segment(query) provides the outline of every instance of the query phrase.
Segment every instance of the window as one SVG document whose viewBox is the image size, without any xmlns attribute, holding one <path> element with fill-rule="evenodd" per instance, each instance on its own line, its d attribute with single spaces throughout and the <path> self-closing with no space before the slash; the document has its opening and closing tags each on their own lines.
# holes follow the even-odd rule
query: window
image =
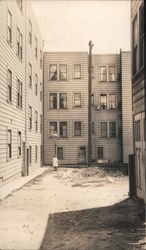
<svg viewBox="0 0 146 250">
<path fill-rule="evenodd" d="M 139 13 L 139 62 L 141 68 L 144 64 L 144 6 L 143 4 L 140 8 Z"/>
<path fill-rule="evenodd" d="M 36 37 L 35 38 L 35 56 L 37 59 L 38 55 L 38 41 Z"/>
<path fill-rule="evenodd" d="M 57 80 L 57 65 L 53 64 L 55 65 L 50 65 L 49 68 L 49 79 L 52 80 Z"/>
<path fill-rule="evenodd" d="M 110 132 L 109 130 L 110 133 L 109 134 L 110 138 L 115 138 L 116 136 L 116 122 L 110 122 L 109 125 Z"/>
<path fill-rule="evenodd" d="M 7 39 L 9 43 L 12 43 L 12 16 L 10 11 L 8 9 L 8 30 Z"/>
<path fill-rule="evenodd" d="M 32 162 L 32 146 L 29 146 L 29 161 L 31 165 Z"/>
<path fill-rule="evenodd" d="M 22 35 L 18 27 L 17 30 L 17 54 L 20 59 L 22 59 Z"/>
<path fill-rule="evenodd" d="M 38 128 L 38 113 L 39 112 L 35 111 L 35 129 L 37 132 Z"/>
<path fill-rule="evenodd" d="M 36 96 L 38 92 L 38 77 L 36 73 L 35 75 L 35 92 Z"/>
<path fill-rule="evenodd" d="M 107 109 L 107 95 L 105 94 L 101 94 L 100 97 L 100 108 L 103 109 Z"/>
<path fill-rule="evenodd" d="M 12 100 L 12 73 L 8 68 L 8 80 L 7 78 L 8 84 L 8 101 L 11 102 Z"/>
<path fill-rule="evenodd" d="M 49 127 L 49 131 L 51 139 L 52 138 L 54 137 L 54 133 L 57 132 L 57 122 L 50 122 Z"/>
<path fill-rule="evenodd" d="M 101 122 L 101 137 L 107 137 L 107 122 Z"/>
<path fill-rule="evenodd" d="M 140 136 L 141 138 L 140 131 L 140 120 L 139 120 L 135 122 L 135 141 L 140 141 Z"/>
<path fill-rule="evenodd" d="M 29 106 L 29 129 L 32 129 L 32 108 L 33 107 Z"/>
<path fill-rule="evenodd" d="M 42 83 L 40 81 L 40 100 L 41 102 L 43 97 L 42 94 Z"/>
<path fill-rule="evenodd" d="M 100 82 L 106 82 L 107 80 L 107 70 L 106 66 L 101 66 L 100 69 Z"/>
<path fill-rule="evenodd" d="M 75 64 L 74 67 L 74 78 L 76 79 L 80 79 L 81 77 L 81 65 L 79 64 Z"/>
<path fill-rule="evenodd" d="M 67 80 L 67 65 L 63 64 L 65 65 L 60 65 L 59 68 L 59 80 Z"/>
<path fill-rule="evenodd" d="M 116 95 L 114 94 L 110 94 L 109 97 L 109 109 L 116 109 Z"/>
<path fill-rule="evenodd" d="M 28 36 L 28 40 L 31 46 L 32 42 L 32 25 L 30 19 L 29 21 L 29 29 L 28 27 L 29 31 Z"/>
<path fill-rule="evenodd" d="M 96 123 L 92 122 L 91 125 L 91 131 L 93 135 L 95 132 L 95 128 L 94 124 Z"/>
<path fill-rule="evenodd" d="M 75 93 L 74 96 L 74 106 L 77 107 L 81 107 L 81 93 Z"/>
<path fill-rule="evenodd" d="M 52 109 L 57 109 L 57 94 L 55 93 L 50 93 L 49 96 L 49 108 Z"/>
<path fill-rule="evenodd" d="M 29 85 L 31 88 L 32 84 L 32 66 L 29 62 L 29 70 L 28 68 L 29 74 Z"/>
<path fill-rule="evenodd" d="M 22 0 L 17 0 L 17 3 L 21 11 L 22 11 Z"/>
<path fill-rule="evenodd" d="M 60 99 L 60 109 L 67 109 L 67 94 L 66 93 L 62 93 L 59 95 Z"/>
<path fill-rule="evenodd" d="M 103 147 L 98 147 L 97 150 L 97 155 L 98 159 L 103 159 Z"/>
<path fill-rule="evenodd" d="M 60 137 L 62 138 L 66 138 L 67 136 L 67 122 L 60 122 Z"/>
<path fill-rule="evenodd" d="M 77 136 L 81 136 L 81 122 L 75 122 L 74 125 L 74 135 Z"/>
<path fill-rule="evenodd" d="M 94 105 L 94 94 L 92 94 L 91 97 L 91 104 Z"/>
<path fill-rule="evenodd" d="M 38 149 L 36 144 L 35 146 L 35 162 L 37 162 L 37 161 L 38 151 L 37 153 Z"/>
<path fill-rule="evenodd" d="M 42 133 L 43 124 L 42 119 L 42 115 L 40 115 L 40 133 Z"/>
<path fill-rule="evenodd" d="M 8 130 L 8 159 L 12 158 L 12 131 L 10 130 Z"/>
<path fill-rule="evenodd" d="M 115 82 L 116 80 L 116 75 L 115 66 L 109 66 L 109 81 L 111 82 Z"/>
<path fill-rule="evenodd" d="M 57 147 L 57 157 L 59 160 L 63 160 L 63 147 Z"/>
<path fill-rule="evenodd" d="M 21 156 L 21 132 L 19 130 L 18 135 L 18 156 Z"/>
<path fill-rule="evenodd" d="M 138 53 L 137 47 L 138 37 L 138 31 L 137 20 L 137 16 L 136 16 L 133 21 L 132 25 L 133 39 L 133 60 L 132 58 L 133 64 L 133 74 L 134 76 L 137 72 L 138 68 L 138 57 L 137 53 Z"/>
<path fill-rule="evenodd" d="M 17 106 L 22 108 L 22 84 L 18 79 L 17 84 Z"/>
<path fill-rule="evenodd" d="M 40 68 L 42 68 L 42 50 L 40 50 Z"/>
</svg>

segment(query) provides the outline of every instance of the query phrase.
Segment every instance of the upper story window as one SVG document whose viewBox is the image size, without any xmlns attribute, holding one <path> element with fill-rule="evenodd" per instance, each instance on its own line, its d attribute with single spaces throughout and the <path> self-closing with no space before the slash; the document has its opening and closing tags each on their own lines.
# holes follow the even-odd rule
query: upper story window
<svg viewBox="0 0 146 250">
<path fill-rule="evenodd" d="M 101 122 L 101 137 L 107 137 L 107 122 Z"/>
<path fill-rule="evenodd" d="M 12 73 L 8 68 L 8 77 L 7 81 L 8 85 L 8 96 L 7 97 L 9 102 L 13 101 L 12 100 Z"/>
<path fill-rule="evenodd" d="M 81 107 L 81 93 L 75 93 L 74 96 L 74 106 L 77 107 Z"/>
<path fill-rule="evenodd" d="M 109 109 L 116 109 L 116 95 L 114 94 L 110 94 L 109 97 Z"/>
<path fill-rule="evenodd" d="M 143 4 L 140 8 L 139 13 L 139 65 L 141 68 L 144 64 L 144 6 Z"/>
<path fill-rule="evenodd" d="M 18 79 L 17 84 L 17 106 L 22 108 L 22 84 Z"/>
<path fill-rule="evenodd" d="M 10 11 L 8 9 L 8 30 L 7 39 L 9 43 L 12 43 L 12 15 Z"/>
<path fill-rule="evenodd" d="M 109 81 L 111 82 L 115 82 L 116 80 L 116 71 L 115 66 L 109 66 Z"/>
<path fill-rule="evenodd" d="M 22 59 L 22 39 L 23 41 L 22 35 L 18 27 L 17 30 L 17 54 L 20 59 Z"/>
<path fill-rule="evenodd" d="M 32 24 L 30 20 L 29 21 L 29 26 L 28 30 L 29 28 L 28 33 L 28 40 L 31 45 L 32 43 Z"/>
<path fill-rule="evenodd" d="M 36 37 L 35 38 L 35 56 L 37 59 L 38 55 L 38 41 Z"/>
<path fill-rule="evenodd" d="M 22 5 L 22 0 L 16 0 L 19 7 L 22 12 L 23 3 Z"/>
<path fill-rule="evenodd" d="M 51 138 L 55 137 L 54 136 L 55 131 L 57 134 L 57 122 L 50 122 L 49 125 L 49 133 Z"/>
<path fill-rule="evenodd" d="M 81 136 L 81 122 L 78 121 L 74 123 L 74 135 L 77 136 Z"/>
<path fill-rule="evenodd" d="M 49 108 L 52 109 L 57 109 L 57 94 L 55 93 L 50 93 L 49 96 Z"/>
<path fill-rule="evenodd" d="M 8 159 L 12 158 L 12 131 L 10 130 L 8 130 L 8 145 L 7 143 L 8 149 Z"/>
<path fill-rule="evenodd" d="M 135 122 L 135 141 L 140 141 L 140 136 L 141 138 L 140 131 L 140 120 L 139 120 Z"/>
<path fill-rule="evenodd" d="M 59 65 L 59 80 L 67 80 L 67 65 L 65 64 L 61 64 L 63 65 Z"/>
<path fill-rule="evenodd" d="M 37 132 L 38 128 L 38 113 L 39 112 L 35 111 L 35 129 Z"/>
<path fill-rule="evenodd" d="M 40 50 L 40 68 L 42 68 L 42 50 Z"/>
<path fill-rule="evenodd" d="M 42 133 L 43 128 L 43 124 L 42 115 L 40 115 L 40 133 Z"/>
<path fill-rule="evenodd" d="M 110 138 L 115 138 L 116 136 L 116 122 L 110 122 L 109 125 L 109 134 Z"/>
<path fill-rule="evenodd" d="M 18 155 L 20 158 L 21 154 L 21 133 L 22 132 L 18 131 Z"/>
<path fill-rule="evenodd" d="M 40 100 L 41 102 L 43 98 L 42 87 L 42 82 L 40 82 Z"/>
<path fill-rule="evenodd" d="M 65 93 L 60 93 L 59 96 L 60 105 L 60 109 L 67 109 L 67 94 Z"/>
<path fill-rule="evenodd" d="M 101 94 L 100 97 L 100 108 L 103 109 L 107 109 L 107 95 L 105 94 Z"/>
<path fill-rule="evenodd" d="M 32 66 L 30 62 L 29 65 L 29 70 L 28 68 L 29 76 L 29 84 L 31 88 L 32 85 Z"/>
<path fill-rule="evenodd" d="M 93 121 L 91 124 L 91 131 L 93 135 L 95 132 L 95 123 Z"/>
<path fill-rule="evenodd" d="M 38 92 L 38 77 L 36 73 L 35 75 L 35 92 L 36 96 Z"/>
<path fill-rule="evenodd" d="M 33 107 L 29 106 L 29 129 L 32 129 L 32 108 Z"/>
<path fill-rule="evenodd" d="M 49 79 L 52 80 L 57 80 L 57 65 L 55 64 L 53 64 L 49 66 Z"/>
<path fill-rule="evenodd" d="M 137 20 L 137 16 L 136 16 L 133 21 L 132 26 L 133 38 L 132 36 L 133 44 L 133 60 L 132 58 L 133 64 L 133 74 L 134 76 L 137 72 L 138 68 L 138 51 L 137 47 L 138 41 L 138 27 Z"/>
<path fill-rule="evenodd" d="M 94 94 L 92 94 L 91 97 L 91 104 L 94 105 Z"/>
<path fill-rule="evenodd" d="M 62 138 L 66 138 L 67 136 L 67 122 L 60 122 L 60 137 Z"/>
<path fill-rule="evenodd" d="M 105 66 L 101 66 L 100 69 L 100 82 L 106 82 L 107 80 L 107 67 Z"/>
<path fill-rule="evenodd" d="M 74 78 L 77 79 L 81 79 L 81 65 L 79 64 L 75 64 L 74 67 Z"/>
</svg>

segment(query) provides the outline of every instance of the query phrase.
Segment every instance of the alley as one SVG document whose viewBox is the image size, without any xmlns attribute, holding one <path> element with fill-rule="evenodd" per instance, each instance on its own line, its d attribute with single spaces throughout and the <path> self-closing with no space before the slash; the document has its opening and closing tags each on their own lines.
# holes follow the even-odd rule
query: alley
<svg viewBox="0 0 146 250">
<path fill-rule="evenodd" d="M 49 167 L 46 172 L 26 184 L 19 190 L 1 201 L 0 208 L 0 249 L 19 250 L 34 250 L 39 249 L 43 250 L 54 249 L 62 250 L 73 249 L 91 250 L 118 249 L 124 250 L 133 249 L 145 249 L 139 247 L 144 247 L 143 238 L 144 234 L 143 217 L 144 208 L 140 201 L 135 202 L 128 199 L 128 177 L 122 175 L 112 176 L 97 168 L 69 169 L 60 168 L 56 171 L 52 171 Z"/>
</svg>

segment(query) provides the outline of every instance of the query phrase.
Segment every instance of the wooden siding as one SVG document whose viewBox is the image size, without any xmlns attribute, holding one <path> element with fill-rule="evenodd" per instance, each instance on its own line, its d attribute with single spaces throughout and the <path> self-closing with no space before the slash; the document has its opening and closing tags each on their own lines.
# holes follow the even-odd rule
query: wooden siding
<svg viewBox="0 0 146 250">
<path fill-rule="evenodd" d="M 122 74 L 122 129 L 123 133 L 122 133 L 123 153 L 123 161 L 124 163 L 128 163 L 128 155 L 133 153 L 133 131 L 132 108 L 132 90 L 131 71 L 131 56 L 130 52 L 122 52 L 121 55 L 121 62 L 122 70 L 121 68 Z"/>
<path fill-rule="evenodd" d="M 94 104 L 92 107 L 92 120 L 95 124 L 95 133 L 92 137 L 92 157 L 95 161 L 97 158 L 97 147 L 103 147 L 103 156 L 104 160 L 111 162 L 122 161 L 122 156 L 121 151 L 122 153 L 121 134 L 121 107 L 120 109 L 121 103 L 121 83 L 119 78 L 120 68 L 120 54 L 104 54 L 102 55 L 93 55 L 92 61 L 92 65 L 94 68 L 94 76 L 92 80 L 92 92 L 94 95 Z M 100 123 L 106 121 L 109 127 L 109 122 L 116 122 L 116 126 L 117 134 L 116 138 L 101 138 Z M 105 82 L 100 82 L 100 66 L 106 66 L 108 71 L 110 66 L 115 66 L 116 70 L 117 78 L 115 82 L 109 82 L 109 79 Z M 107 110 L 101 110 L 100 108 L 100 94 L 107 94 Z M 109 94 L 116 94 L 116 110 L 110 110 L 109 108 Z"/>
<path fill-rule="evenodd" d="M 87 149 L 88 141 L 88 53 L 61 53 L 45 53 L 44 56 L 44 164 L 51 164 L 54 152 L 54 142 L 52 138 L 49 138 L 49 128 L 48 123 L 51 121 L 57 121 L 59 127 L 59 122 L 63 121 L 67 121 L 67 138 L 58 138 L 57 142 L 57 146 L 63 147 L 64 153 L 64 157 L 63 164 L 78 164 L 78 156 L 79 146 L 86 146 L 86 161 L 88 161 L 87 157 L 88 153 Z M 56 110 L 50 110 L 48 107 L 48 94 L 53 92 L 58 94 L 61 93 L 67 93 L 67 110 L 60 110 L 59 108 Z M 67 81 L 49 81 L 49 64 L 67 64 Z M 73 131 L 73 125 L 74 121 L 82 121 L 82 133 L 81 137 L 75 137 Z M 82 97 L 82 106 L 78 108 L 74 107 L 73 99 L 74 97 L 74 93 L 81 93 Z M 81 79 L 74 79 L 74 64 L 81 64 Z"/>
<path fill-rule="evenodd" d="M 21 175 L 23 164 L 23 147 L 22 149 L 23 142 L 27 143 L 26 124 L 26 108 L 29 102 L 29 98 L 34 99 L 34 95 L 28 95 L 27 88 L 27 73 L 28 47 L 27 32 L 29 31 L 26 29 L 28 20 L 27 13 L 24 11 L 29 9 L 29 15 L 34 19 L 32 10 L 31 6 L 25 6 L 30 4 L 23 1 L 23 8 L 22 13 L 19 8 L 16 1 L 0 1 L 0 27 L 1 25 L 0 34 L 0 115 L 1 113 L 0 122 L 0 179 L 3 181 L 13 177 L 17 175 Z M 22 62 L 18 57 L 16 53 L 17 49 L 17 35 L 16 32 L 18 27 L 23 37 L 23 47 Z M 12 73 L 12 102 L 7 102 L 7 72 L 9 68 Z M 7 41 L 7 21 L 8 9 L 11 13 L 12 17 L 12 42 L 10 45 Z M 7 132 L 8 128 L 12 130 L 12 158 L 8 160 L 7 153 Z M 22 109 L 17 106 L 17 78 L 22 82 Z M 33 133 L 33 138 L 29 136 L 29 138 L 34 144 L 41 145 L 42 143 L 41 138 L 42 136 L 37 137 Z M 21 131 L 21 143 L 22 153 L 21 157 L 18 157 L 18 131 Z M 34 21 L 34 29 L 41 41 L 40 46 L 42 49 L 42 42 L 41 37 L 38 31 L 37 25 Z M 39 113 L 42 113 L 42 104 L 39 104 L 38 100 L 34 101 L 37 103 Z M 42 70 L 40 71 L 36 65 L 35 72 L 42 72 Z M 42 80 L 42 73 L 38 73 L 41 80 Z M 38 163 L 37 167 L 40 165 L 38 157 Z M 32 60 L 32 65 L 34 64 L 34 60 Z"/>
</svg>

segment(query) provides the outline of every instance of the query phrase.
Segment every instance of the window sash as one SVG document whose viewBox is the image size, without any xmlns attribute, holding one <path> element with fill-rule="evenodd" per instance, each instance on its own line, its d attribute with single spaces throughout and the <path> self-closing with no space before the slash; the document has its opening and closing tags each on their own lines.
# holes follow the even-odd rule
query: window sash
<svg viewBox="0 0 146 250">
<path fill-rule="evenodd" d="M 107 122 L 101 122 L 101 137 L 107 137 Z"/>
<path fill-rule="evenodd" d="M 29 33 L 28 40 L 29 38 L 29 43 L 32 44 L 32 25 L 30 21 L 29 22 Z"/>
<path fill-rule="evenodd" d="M 109 109 L 116 109 L 116 95 L 112 94 L 114 95 L 109 95 Z"/>
<path fill-rule="evenodd" d="M 62 138 L 66 138 L 67 136 L 67 122 L 60 122 L 60 137 Z"/>
<path fill-rule="evenodd" d="M 8 81 L 7 79 L 8 83 L 7 81 L 8 87 L 8 101 L 12 101 L 12 73 L 8 68 Z"/>
<path fill-rule="evenodd" d="M 49 108 L 52 109 L 57 109 L 57 94 L 55 93 L 50 93 L 49 96 Z"/>
<path fill-rule="evenodd" d="M 74 135 L 77 136 L 81 136 L 81 122 L 75 122 L 74 125 Z"/>
<path fill-rule="evenodd" d="M 81 77 L 81 65 L 79 64 L 75 64 L 74 67 L 74 78 L 76 79 L 80 79 Z"/>
<path fill-rule="evenodd" d="M 112 138 L 116 137 L 116 122 L 111 122 L 109 123 L 110 131 L 110 138 Z"/>
<path fill-rule="evenodd" d="M 101 94 L 100 97 L 100 108 L 103 109 L 107 109 L 107 95 L 105 94 Z"/>
<path fill-rule="evenodd" d="M 107 80 L 107 68 L 105 66 L 101 66 L 100 69 L 100 81 L 102 82 L 106 82 Z"/>
<path fill-rule="evenodd" d="M 62 80 L 67 80 L 67 65 L 65 64 L 63 64 L 59 66 L 59 79 Z"/>
<path fill-rule="evenodd" d="M 109 81 L 111 82 L 115 82 L 116 79 L 115 66 L 110 66 L 109 69 Z"/>
<path fill-rule="evenodd" d="M 10 130 L 8 130 L 8 159 L 12 157 L 12 131 Z"/>
<path fill-rule="evenodd" d="M 81 107 L 81 93 L 75 93 L 74 96 L 74 106 L 77 107 Z"/>
<path fill-rule="evenodd" d="M 38 49 L 38 41 L 36 37 L 35 38 L 35 56 L 37 59 L 38 51 L 37 52 Z"/>
<path fill-rule="evenodd" d="M 38 112 L 36 110 L 35 114 L 35 118 L 36 128 L 36 132 L 38 129 Z"/>
<path fill-rule="evenodd" d="M 18 156 L 21 156 L 21 132 L 19 130 L 18 135 Z"/>
<path fill-rule="evenodd" d="M 61 93 L 60 96 L 60 109 L 67 109 L 67 94 L 65 93 Z"/>
<path fill-rule="evenodd" d="M 55 64 L 53 64 L 49 66 L 49 79 L 52 80 L 57 80 L 57 65 Z"/>
<path fill-rule="evenodd" d="M 49 129 L 50 137 L 53 138 L 54 136 L 55 131 L 57 134 L 57 122 L 50 122 L 49 125 Z"/>
<path fill-rule="evenodd" d="M 8 40 L 11 44 L 12 40 L 12 16 L 10 11 L 8 11 Z"/>
<path fill-rule="evenodd" d="M 32 129 L 32 107 L 29 107 L 29 129 Z"/>
<path fill-rule="evenodd" d="M 17 105 L 22 108 L 22 84 L 18 79 L 17 84 Z"/>
<path fill-rule="evenodd" d="M 35 75 L 35 92 L 36 96 L 38 92 L 38 77 L 36 73 Z"/>
</svg>

